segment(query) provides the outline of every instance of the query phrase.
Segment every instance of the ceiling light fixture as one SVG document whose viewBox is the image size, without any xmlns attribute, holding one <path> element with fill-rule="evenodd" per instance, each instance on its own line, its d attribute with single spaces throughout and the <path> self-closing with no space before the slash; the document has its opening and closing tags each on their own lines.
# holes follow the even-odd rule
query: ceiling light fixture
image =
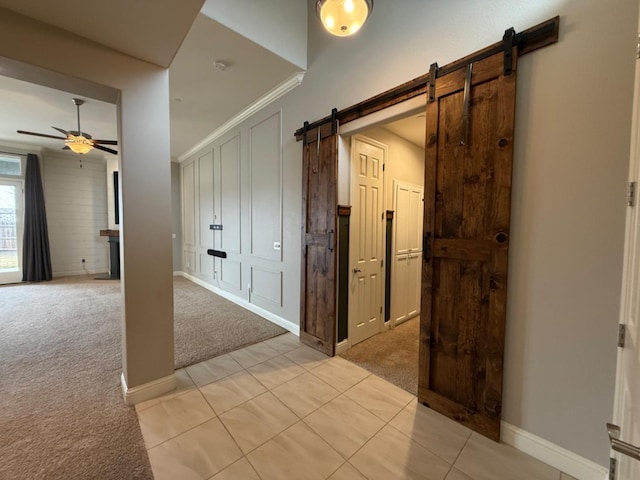
<svg viewBox="0 0 640 480">
<path fill-rule="evenodd" d="M 316 5 L 316 11 L 327 31 L 336 36 L 349 36 L 357 32 L 366 21 L 373 8 L 373 0 L 317 0 Z"/>
<path fill-rule="evenodd" d="M 227 66 L 224 62 L 220 61 L 214 61 L 213 65 L 216 70 L 220 71 L 224 71 L 227 67 Z"/>
<path fill-rule="evenodd" d="M 78 128 L 77 132 L 69 132 L 68 136 L 64 143 L 74 152 L 80 154 L 85 154 L 93 149 L 93 142 L 90 141 L 91 137 L 87 135 L 87 138 L 81 130 L 80 125 L 80 115 L 79 110 L 80 106 L 84 104 L 84 100 L 73 98 L 72 100 L 77 108 L 77 118 Z"/>
</svg>

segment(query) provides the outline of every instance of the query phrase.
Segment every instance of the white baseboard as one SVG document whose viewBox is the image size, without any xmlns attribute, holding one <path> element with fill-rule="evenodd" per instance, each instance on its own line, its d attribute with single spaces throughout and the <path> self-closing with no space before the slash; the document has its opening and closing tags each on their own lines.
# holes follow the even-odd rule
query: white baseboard
<svg viewBox="0 0 640 480">
<path fill-rule="evenodd" d="M 501 438 L 502 442 L 515 448 L 563 472 L 580 480 L 606 480 L 608 477 L 608 470 L 604 467 L 574 453 L 513 425 L 503 421 L 501 424 Z"/>
<path fill-rule="evenodd" d="M 185 273 L 182 271 L 173 271 L 173 275 L 174 277 L 177 276 L 185 276 Z"/>
<path fill-rule="evenodd" d="M 126 380 L 123 373 L 121 376 L 121 382 L 124 400 L 126 405 L 134 405 L 169 392 L 176 388 L 176 382 L 175 373 L 170 375 L 129 389 L 126 384 Z"/>
<path fill-rule="evenodd" d="M 212 285 L 196 277 L 184 272 L 179 272 L 183 277 L 222 297 L 258 315 L 298 336 L 299 336 L 299 325 L 298 325 L 272 313 L 249 302 Z"/>
<path fill-rule="evenodd" d="M 349 349 L 349 343 L 348 339 L 346 339 L 336 344 L 336 355 L 340 355 L 345 352 Z"/>
</svg>

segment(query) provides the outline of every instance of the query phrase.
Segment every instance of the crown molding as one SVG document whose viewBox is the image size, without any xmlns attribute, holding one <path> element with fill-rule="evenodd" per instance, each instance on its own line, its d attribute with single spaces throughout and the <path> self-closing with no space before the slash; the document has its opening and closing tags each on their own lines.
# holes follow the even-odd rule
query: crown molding
<svg viewBox="0 0 640 480">
<path fill-rule="evenodd" d="M 306 72 L 300 72 L 293 75 L 270 91 L 215 130 L 191 148 L 177 158 L 179 163 L 187 159 L 207 145 L 220 137 L 259 111 L 286 94 L 301 84 Z"/>
</svg>

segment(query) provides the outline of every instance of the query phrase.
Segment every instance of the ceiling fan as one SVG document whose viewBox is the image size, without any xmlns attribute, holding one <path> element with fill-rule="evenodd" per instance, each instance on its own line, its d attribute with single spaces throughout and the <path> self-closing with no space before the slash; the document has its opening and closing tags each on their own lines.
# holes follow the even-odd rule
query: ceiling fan
<svg viewBox="0 0 640 480">
<path fill-rule="evenodd" d="M 113 154 L 119 153 L 115 150 L 102 145 L 117 145 L 117 140 L 98 140 L 94 139 L 88 134 L 80 129 L 80 114 L 79 110 L 81 105 L 85 103 L 83 99 L 73 98 L 72 100 L 77 109 L 77 114 L 78 126 L 76 131 L 71 130 L 69 131 L 56 127 L 51 127 L 65 135 L 65 137 L 44 134 L 20 130 L 17 130 L 17 133 L 42 137 L 56 139 L 64 140 L 65 145 L 64 150 L 71 150 L 76 153 L 81 154 L 89 153 L 93 148 Z"/>
</svg>

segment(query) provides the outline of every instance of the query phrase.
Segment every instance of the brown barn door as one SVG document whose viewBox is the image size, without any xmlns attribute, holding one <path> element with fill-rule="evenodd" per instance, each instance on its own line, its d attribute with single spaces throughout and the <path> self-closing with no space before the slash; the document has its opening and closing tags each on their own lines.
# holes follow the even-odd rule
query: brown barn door
<svg viewBox="0 0 640 480">
<path fill-rule="evenodd" d="M 508 255 L 516 80 L 516 48 L 483 59 L 441 76 L 432 68 L 427 108 L 423 248 L 422 304 L 420 341 L 419 401 L 494 440 L 499 440 L 501 411 Z"/>
<path fill-rule="evenodd" d="M 303 229 L 302 250 L 301 305 L 300 337 L 301 341 L 331 356 L 335 354 L 336 324 L 336 276 L 337 162 L 337 126 L 335 120 L 304 132 L 302 212 Z"/>
</svg>

